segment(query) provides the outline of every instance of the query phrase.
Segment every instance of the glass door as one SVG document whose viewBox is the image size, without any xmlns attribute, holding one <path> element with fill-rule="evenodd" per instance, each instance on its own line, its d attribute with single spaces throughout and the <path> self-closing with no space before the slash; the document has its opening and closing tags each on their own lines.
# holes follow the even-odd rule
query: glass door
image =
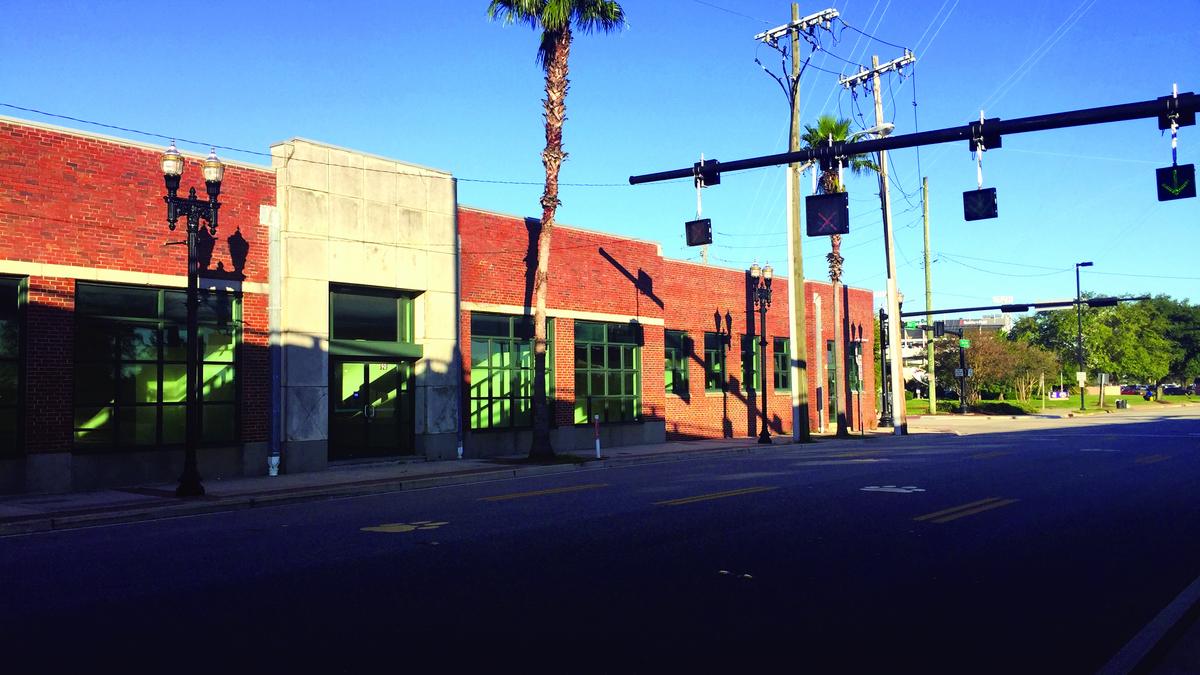
<svg viewBox="0 0 1200 675">
<path fill-rule="evenodd" d="M 330 460 L 409 454 L 413 452 L 414 418 L 411 363 L 402 361 L 380 362 L 345 361 L 334 359 L 331 363 L 331 379 Z"/>
</svg>

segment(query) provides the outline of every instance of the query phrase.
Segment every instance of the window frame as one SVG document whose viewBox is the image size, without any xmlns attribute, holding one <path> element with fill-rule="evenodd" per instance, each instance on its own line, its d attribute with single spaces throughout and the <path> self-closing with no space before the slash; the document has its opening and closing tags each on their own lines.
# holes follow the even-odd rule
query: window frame
<svg viewBox="0 0 1200 675">
<path fill-rule="evenodd" d="M 0 436 L 0 457 L 14 457 L 22 455 L 24 451 L 25 354 L 27 331 L 26 311 L 28 287 L 28 277 L 0 276 L 0 285 L 13 288 L 15 292 L 15 304 L 10 308 L 0 308 L 0 320 L 11 320 L 16 328 L 16 336 L 11 357 L 0 353 L 0 365 L 7 364 L 11 366 L 14 379 L 14 399 L 11 404 L 0 402 L 0 411 L 11 410 L 13 425 L 12 435 L 7 437 Z"/>
<path fill-rule="evenodd" d="M 727 336 L 723 333 L 711 332 L 704 332 L 704 349 L 705 389 L 706 393 L 715 393 L 725 391 L 727 386 L 727 346 L 725 341 Z M 710 343 L 715 343 L 715 346 L 710 346 Z"/>
<path fill-rule="evenodd" d="M 741 365 L 741 391 L 762 391 L 762 357 L 763 345 L 761 345 L 759 336 L 751 334 L 742 334 L 740 347 Z M 748 365 L 750 370 L 750 376 L 747 378 L 747 369 Z"/>
<path fill-rule="evenodd" d="M 470 316 L 471 324 L 470 340 L 471 350 L 470 379 L 467 384 L 467 428 L 472 433 L 499 432 L 533 428 L 532 405 L 536 358 L 532 320 L 532 316 L 481 312 L 472 312 Z M 520 352 L 515 347 L 528 344 L 531 364 L 528 368 L 521 366 L 512 358 L 509 363 L 494 367 L 489 365 L 482 368 L 489 374 L 477 381 L 480 369 L 477 365 L 476 343 L 486 340 L 488 344 L 489 362 L 493 353 L 492 343 L 501 343 L 507 346 L 503 353 L 512 354 Z M 554 335 L 555 323 L 553 317 L 547 317 L 546 388 L 547 405 L 553 405 L 555 388 L 554 365 L 555 346 Z M 477 317 L 493 319 L 498 318 L 507 320 L 507 336 L 476 333 L 474 321 Z M 507 383 L 508 392 L 499 396 L 492 393 L 493 373 L 508 373 L 507 377 L 501 376 Z M 492 419 L 495 403 L 507 403 L 508 423 L 503 425 L 493 423 Z M 529 402 L 529 423 L 517 424 L 518 400 Z M 486 409 L 489 419 L 487 426 L 476 426 L 476 414 Z M 477 383 L 488 383 L 488 396 L 476 396 L 474 392 Z M 520 323 L 529 321 L 529 338 L 525 339 L 519 335 Z M 528 377 L 529 396 L 521 396 L 522 378 L 527 371 Z M 550 414 L 551 426 L 555 426 L 555 416 Z"/>
<path fill-rule="evenodd" d="M 644 337 L 640 324 L 624 324 L 575 320 L 574 367 L 575 387 L 573 409 L 573 420 L 576 425 L 592 424 L 594 415 L 600 414 L 602 424 L 628 423 L 642 423 L 644 419 L 641 408 L 643 403 L 642 352 Z M 580 339 L 582 328 L 599 331 L 600 339 Z M 622 394 L 609 393 L 614 377 L 621 383 Z M 592 384 L 603 381 L 605 394 L 592 394 Z M 610 363 L 614 348 L 619 356 L 620 366 L 614 369 Z M 598 350 L 604 365 L 598 366 L 592 361 Z M 613 419 L 609 412 L 614 409 L 619 411 L 619 419 Z M 580 355 L 581 347 L 585 358 L 584 367 L 580 367 Z M 625 335 L 613 335 L 613 331 L 630 331 Z M 623 391 L 631 387 L 635 393 L 629 395 Z M 626 403 L 631 414 L 626 418 Z M 581 380 L 585 385 L 581 393 Z"/>
<path fill-rule="evenodd" d="M 186 335 L 186 318 L 173 318 L 167 306 L 183 307 L 186 316 L 186 289 L 173 287 L 139 286 L 93 282 L 77 282 L 75 290 L 74 335 L 74 354 L 72 378 L 72 447 L 74 452 L 108 452 L 180 447 L 186 443 L 186 398 L 187 342 L 182 340 L 176 348 L 170 345 L 169 331 L 176 331 L 175 335 Z M 239 444 L 242 438 L 243 293 L 235 290 L 202 288 L 199 295 L 218 298 L 225 293 L 229 303 L 228 327 L 232 353 L 228 360 L 205 358 L 203 346 L 197 373 L 203 380 L 207 366 L 232 369 L 232 398 L 207 401 L 202 386 L 199 400 L 200 446 L 219 447 Z M 130 291 L 154 295 L 155 317 L 81 312 L 81 290 L 86 294 L 90 289 Z M 94 337 L 108 329 L 153 329 L 154 358 L 121 355 L 118 339 L 113 340 L 110 354 L 81 359 L 80 353 L 93 354 Z M 140 366 L 152 368 L 156 396 L 154 401 L 124 400 L 122 371 Z M 101 372 L 108 366 L 111 383 L 108 403 L 79 403 L 81 371 L 89 367 Z M 141 442 L 134 436 L 123 433 L 125 411 L 152 407 L 155 411 L 153 441 Z M 79 424 L 79 413 L 88 409 L 110 410 L 111 423 L 106 440 L 88 442 L 82 435 L 92 429 Z M 229 412 L 232 428 L 231 436 L 214 438 L 205 434 L 205 412 L 221 408 Z M 182 395 L 177 401 L 167 394 L 168 383 L 167 370 L 172 367 L 183 371 Z M 207 320 L 202 315 L 197 325 L 201 336 L 220 326 L 219 320 Z M 169 436 L 168 409 L 181 422 L 176 435 Z M 182 357 L 168 357 L 167 349 L 183 349 Z M 182 296 L 176 304 L 167 302 L 171 295 Z"/>
<path fill-rule="evenodd" d="M 790 338 L 777 336 L 773 340 L 773 354 L 773 387 L 776 392 L 791 392 Z"/>
<path fill-rule="evenodd" d="M 689 362 L 691 351 L 691 341 L 686 331 L 664 329 L 664 390 L 666 394 L 686 398 L 690 393 Z"/>
</svg>

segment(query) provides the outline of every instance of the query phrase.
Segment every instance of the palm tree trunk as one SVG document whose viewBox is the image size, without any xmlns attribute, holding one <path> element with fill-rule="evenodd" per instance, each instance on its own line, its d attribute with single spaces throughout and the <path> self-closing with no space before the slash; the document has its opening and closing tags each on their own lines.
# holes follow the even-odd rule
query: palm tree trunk
<svg viewBox="0 0 1200 675">
<path fill-rule="evenodd" d="M 836 432 L 837 436 L 848 436 L 847 417 L 847 403 L 849 399 L 845 384 L 847 380 L 845 376 L 846 370 L 842 340 L 842 297 L 840 282 L 844 260 L 840 253 L 841 235 L 831 235 L 831 250 L 829 258 L 833 297 L 834 350 L 833 358 L 836 369 L 834 399 Z"/>
<path fill-rule="evenodd" d="M 568 87 L 568 59 L 572 33 L 568 26 L 553 35 L 553 49 L 546 62 L 546 97 L 544 103 L 546 145 L 542 155 L 546 175 L 544 192 L 541 201 L 543 212 L 537 245 L 538 256 L 534 282 L 534 386 L 532 402 L 533 434 L 529 457 L 533 459 L 554 457 L 554 452 L 550 439 L 550 411 L 547 399 L 546 365 L 547 353 L 547 333 L 546 302 L 551 241 L 558 200 L 558 181 L 561 165 L 566 156 L 562 148 L 562 131 L 565 118 L 565 99 Z"/>
</svg>

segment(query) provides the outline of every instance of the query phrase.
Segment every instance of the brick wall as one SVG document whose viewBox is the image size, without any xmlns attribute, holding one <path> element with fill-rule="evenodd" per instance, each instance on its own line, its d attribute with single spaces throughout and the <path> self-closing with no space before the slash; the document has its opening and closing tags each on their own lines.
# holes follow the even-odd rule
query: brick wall
<svg viewBox="0 0 1200 675">
<path fill-rule="evenodd" d="M 30 277 L 28 283 L 26 322 L 24 422 L 26 452 L 61 452 L 70 450 L 73 431 L 73 378 L 74 326 L 73 315 L 75 292 L 73 279 Z"/>
<path fill-rule="evenodd" d="M 72 133 L 0 121 L 0 232 L 0 259 L 174 275 L 186 274 L 186 246 L 163 246 L 167 240 L 182 240 L 181 228 L 169 233 L 165 222 L 164 185 L 159 162 L 161 151 Z M 275 204 L 274 171 L 227 165 L 222 188 L 220 222 L 211 268 L 234 269 L 227 242 L 238 231 L 250 247 L 244 272 L 248 281 L 267 282 L 267 231 L 258 225 L 260 204 Z M 188 158 L 183 176 L 181 194 L 194 185 L 203 197 L 204 187 L 199 160 Z"/>
<path fill-rule="evenodd" d="M 547 306 L 552 316 L 557 311 L 598 313 L 641 318 L 644 329 L 642 392 L 644 417 L 665 420 L 668 438 L 702 438 L 756 435 L 760 428 L 761 391 L 749 395 L 741 384 L 741 347 L 743 335 L 758 336 L 759 320 L 751 305 L 746 272 L 664 259 L 655 244 L 560 227 L 553 233 Z M 536 221 L 460 207 L 458 215 L 463 244 L 462 284 L 463 302 L 523 308 L 532 305 L 532 263 L 535 259 Z M 791 392 L 773 390 L 773 337 L 789 334 L 787 280 L 775 279 L 772 305 L 767 316 L 768 343 L 762 360 L 768 395 L 768 423 L 773 434 L 791 433 Z M 556 418 L 559 424 L 571 424 L 574 397 L 573 320 L 556 318 Z M 726 359 L 730 383 L 726 393 L 704 392 L 704 333 L 715 331 L 714 314 L 732 317 L 732 334 Z M 664 330 L 685 330 L 695 346 L 689 358 L 687 397 L 664 392 Z M 807 281 L 805 297 L 810 317 L 813 311 L 812 293 L 822 293 L 822 337 L 814 336 L 815 321 L 810 318 L 809 363 L 824 356 L 824 340 L 834 338 L 831 285 Z M 863 325 L 870 340 L 873 294 L 862 289 L 845 289 L 850 322 Z M 461 327 L 469 382 L 470 312 L 464 312 Z M 862 396 L 862 412 L 868 428 L 875 426 L 874 395 Z M 810 427 L 816 428 L 816 378 L 809 375 Z M 864 362 L 869 393 L 874 389 L 869 342 Z"/>
<path fill-rule="evenodd" d="M 181 277 L 186 275 L 187 247 L 163 244 L 186 239 L 183 223 L 172 233 L 165 224 L 164 184 L 160 169 L 161 150 L 84 134 L 0 120 L 0 260 L 107 270 L 109 274 L 86 273 L 89 278 L 137 283 L 119 272 L 151 273 Z M 72 434 L 73 326 L 75 279 L 37 276 L 29 278 L 25 384 L 25 451 L 49 452 L 70 450 Z M 267 227 L 259 225 L 259 206 L 275 203 L 275 183 L 273 170 L 227 165 L 222 187 L 219 229 L 205 276 L 261 283 L 268 282 Z M 267 438 L 269 407 L 269 360 L 266 352 L 268 324 L 266 295 L 246 292 L 243 299 L 244 345 L 240 377 L 242 390 L 242 441 L 261 441 Z M 193 186 L 205 195 L 199 160 L 188 158 L 180 193 Z M 234 258 L 237 248 L 245 248 L 244 262 Z"/>
</svg>

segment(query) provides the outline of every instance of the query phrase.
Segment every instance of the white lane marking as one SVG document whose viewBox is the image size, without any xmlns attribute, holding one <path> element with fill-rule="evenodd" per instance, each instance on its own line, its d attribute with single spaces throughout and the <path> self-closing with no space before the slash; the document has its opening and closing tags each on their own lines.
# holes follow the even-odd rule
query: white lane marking
<svg viewBox="0 0 1200 675">
<path fill-rule="evenodd" d="M 924 492 L 924 488 L 919 488 L 915 486 L 904 486 L 887 485 L 883 486 L 868 486 L 860 488 L 860 491 L 887 492 L 892 493 L 902 493 L 904 494 L 918 492 Z"/>
<path fill-rule="evenodd" d="M 1080 452 L 1090 452 L 1111 453 L 1115 453 L 1120 451 L 1117 449 L 1113 449 L 1091 448 L 1080 449 Z"/>
</svg>

